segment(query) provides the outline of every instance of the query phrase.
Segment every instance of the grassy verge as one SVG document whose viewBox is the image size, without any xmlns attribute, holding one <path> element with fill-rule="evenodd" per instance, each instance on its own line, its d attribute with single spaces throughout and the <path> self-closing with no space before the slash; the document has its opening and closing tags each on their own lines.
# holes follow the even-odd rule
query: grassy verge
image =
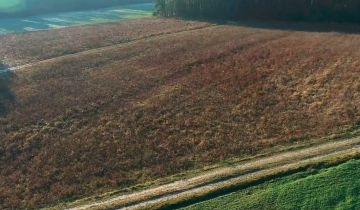
<svg viewBox="0 0 360 210">
<path fill-rule="evenodd" d="M 300 161 L 299 163 L 285 165 L 277 168 L 265 170 L 260 173 L 255 173 L 248 176 L 236 178 L 228 181 L 218 186 L 208 188 L 195 192 L 177 196 L 175 198 L 160 202 L 148 205 L 144 208 L 149 209 L 174 209 L 181 208 L 213 199 L 217 197 L 238 191 L 245 190 L 250 187 L 261 184 L 265 184 L 269 181 L 276 179 L 286 178 L 287 176 L 308 171 L 315 171 L 322 170 L 345 163 L 347 161 L 360 158 L 360 150 L 349 152 L 343 152 L 331 155 L 315 160 Z M 137 209 L 144 209 L 143 205 Z"/>
<path fill-rule="evenodd" d="M 256 186 L 245 189 L 223 196 L 187 207 L 186 210 L 205 209 L 294 209 L 360 209 L 360 160 L 352 160 L 338 166 L 327 169 L 318 170 L 309 170 L 304 172 L 300 172 L 287 177 L 280 178 L 272 180 Z"/>
</svg>

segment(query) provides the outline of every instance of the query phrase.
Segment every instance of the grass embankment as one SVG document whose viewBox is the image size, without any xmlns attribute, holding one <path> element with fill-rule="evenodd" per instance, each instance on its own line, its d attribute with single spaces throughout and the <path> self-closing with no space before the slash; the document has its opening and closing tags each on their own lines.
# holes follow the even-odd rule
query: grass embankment
<svg viewBox="0 0 360 210">
<path fill-rule="evenodd" d="M 252 209 L 256 210 L 265 209 L 269 210 L 274 209 L 317 209 L 321 210 L 334 209 L 360 209 L 360 160 L 353 160 L 338 166 L 318 171 L 310 171 L 302 172 L 286 177 L 275 179 L 256 186 L 245 189 L 226 195 L 183 208 L 187 210 L 206 209 Z"/>
</svg>

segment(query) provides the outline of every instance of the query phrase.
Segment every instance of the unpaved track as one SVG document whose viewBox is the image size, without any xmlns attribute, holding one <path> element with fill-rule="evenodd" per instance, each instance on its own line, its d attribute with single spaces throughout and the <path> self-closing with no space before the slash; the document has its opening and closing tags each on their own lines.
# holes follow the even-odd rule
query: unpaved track
<svg viewBox="0 0 360 210">
<path fill-rule="evenodd" d="M 274 172 L 284 170 L 290 169 L 301 164 L 305 164 L 325 158 L 335 157 L 353 152 L 360 152 L 360 137 L 351 139 L 337 141 L 314 146 L 307 148 L 277 154 L 240 163 L 237 165 L 215 169 L 193 178 L 179 181 L 154 188 L 130 194 L 117 196 L 107 200 L 100 201 L 77 207 L 68 209 L 72 210 L 99 209 L 105 209 L 111 207 L 116 207 L 120 209 L 141 209 L 156 204 L 172 200 L 181 197 L 187 197 L 206 191 L 211 191 L 220 189 L 234 183 L 240 183 L 250 178 L 263 177 Z"/>
</svg>

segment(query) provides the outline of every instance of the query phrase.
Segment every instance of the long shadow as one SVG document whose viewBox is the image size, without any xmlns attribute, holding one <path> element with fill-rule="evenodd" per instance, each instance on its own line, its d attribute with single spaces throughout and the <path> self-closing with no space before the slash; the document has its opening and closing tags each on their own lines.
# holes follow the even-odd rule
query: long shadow
<svg viewBox="0 0 360 210">
<path fill-rule="evenodd" d="M 216 24 L 227 25 L 234 25 L 250 27 L 254 28 L 267 29 L 287 30 L 292 31 L 315 32 L 334 32 L 354 34 L 360 34 L 360 24 L 355 23 L 339 22 L 313 21 L 315 22 L 307 21 L 289 21 L 275 20 L 255 19 L 251 19 L 233 20 L 229 19 L 225 20 L 221 19 L 192 18 L 181 18 L 179 19 L 190 20 L 204 21 Z"/>
<path fill-rule="evenodd" d="M 0 116 L 4 115 L 6 114 L 8 110 L 7 109 L 9 105 L 15 101 L 15 97 L 11 90 L 10 86 L 13 80 L 14 76 L 14 75 L 13 71 L 11 71 L 9 66 L 2 63 L 0 63 Z"/>
<path fill-rule="evenodd" d="M 278 21 L 264 21 L 246 20 L 237 22 L 238 26 L 239 25 L 256 28 L 272 29 L 285 30 L 295 31 L 314 32 L 334 32 L 354 34 L 360 34 L 360 24 L 348 23 L 326 22 L 300 22 Z"/>
</svg>

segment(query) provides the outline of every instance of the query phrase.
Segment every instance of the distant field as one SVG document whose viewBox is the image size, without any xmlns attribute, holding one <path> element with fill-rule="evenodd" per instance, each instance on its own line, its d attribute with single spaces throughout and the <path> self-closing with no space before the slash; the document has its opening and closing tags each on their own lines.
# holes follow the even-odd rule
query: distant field
<svg viewBox="0 0 360 210">
<path fill-rule="evenodd" d="M 147 18 L 139 20 L 130 20 L 104 24 L 74 27 L 29 33 L 17 34 L 12 34 L 0 36 L 0 59 L 7 64 L 13 66 L 25 64 L 43 60 L 55 57 L 78 52 L 95 48 L 103 47 L 128 42 L 132 40 L 142 39 L 152 36 L 205 27 L 210 25 L 207 23 L 196 22 L 190 21 L 186 22 L 173 20 L 169 21 L 161 19 Z"/>
<path fill-rule="evenodd" d="M 231 158 L 251 156 L 278 145 L 291 145 L 312 137 L 319 137 L 341 132 L 359 124 L 360 114 L 360 35 L 355 33 L 313 32 L 258 28 L 247 26 L 223 25 L 167 19 L 149 18 L 95 26 L 87 26 L 6 36 L 0 37 L 0 57 L 4 64 L 15 66 L 29 63 L 33 64 L 18 71 L 7 74 L 5 86 L 7 101 L 0 103 L 0 209 L 23 208 L 58 202 L 113 189 L 124 188 Z"/>
<path fill-rule="evenodd" d="M 109 22 L 136 18 L 147 17 L 152 16 L 154 5 L 151 3 L 144 3 L 140 4 L 133 4 L 123 5 L 115 7 L 95 9 L 89 9 L 85 11 L 79 11 L 65 12 L 36 15 L 25 17 L 0 18 L 0 35 L 11 33 L 18 33 L 23 32 L 44 30 L 68 27 L 73 26 L 91 24 Z"/>
<path fill-rule="evenodd" d="M 336 167 L 321 171 L 313 175 L 309 174 L 309 172 L 296 174 L 289 177 L 281 178 L 252 187 L 220 197 L 184 208 L 184 210 L 219 209 L 224 209 L 233 210 L 231 209 L 254 210 L 265 209 L 269 210 L 276 209 L 316 209 L 320 210 L 337 209 L 360 209 L 360 160 L 354 160 Z"/>
</svg>

